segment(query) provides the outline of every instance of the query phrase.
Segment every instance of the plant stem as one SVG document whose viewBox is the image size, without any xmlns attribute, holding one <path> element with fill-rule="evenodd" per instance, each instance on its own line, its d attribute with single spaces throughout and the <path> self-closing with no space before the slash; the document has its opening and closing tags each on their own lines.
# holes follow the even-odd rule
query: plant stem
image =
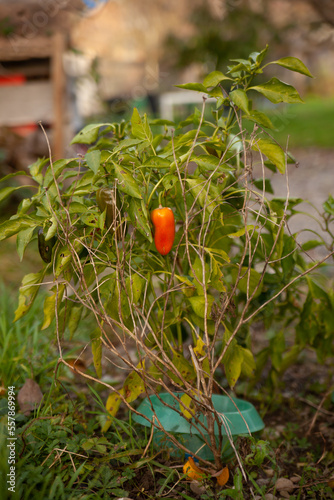
<svg viewBox="0 0 334 500">
<path fill-rule="evenodd" d="M 180 351 L 182 352 L 183 345 L 182 338 L 182 333 L 180 321 L 178 320 L 176 324 L 177 332 L 178 346 Z M 168 274 L 172 277 L 171 266 L 170 260 L 170 256 L 169 253 L 166 257 L 166 261 Z M 171 297 L 172 303 L 173 311 L 174 315 L 176 311 L 176 306 L 175 297 L 173 293 L 171 293 Z M 168 288 L 167 280 L 166 278 L 166 283 Z"/>
</svg>

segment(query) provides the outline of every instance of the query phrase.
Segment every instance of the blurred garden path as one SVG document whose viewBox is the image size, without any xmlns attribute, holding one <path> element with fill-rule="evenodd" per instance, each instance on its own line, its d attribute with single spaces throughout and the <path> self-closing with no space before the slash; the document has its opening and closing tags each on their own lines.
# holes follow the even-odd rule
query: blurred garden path
<svg viewBox="0 0 334 500">
<path fill-rule="evenodd" d="M 308 203 L 302 203 L 295 208 L 306 212 L 318 218 L 316 210 L 323 211 L 323 204 L 327 199 L 330 194 L 334 197 L 334 149 L 318 148 L 294 148 L 291 152 L 297 161 L 296 165 L 289 163 L 288 168 L 289 198 L 302 198 L 308 201 L 316 207 L 316 209 Z M 297 240 L 301 243 L 308 239 L 316 239 L 316 236 L 311 234 L 307 229 L 319 232 L 319 226 L 315 220 L 305 215 L 294 215 L 289 225 L 292 232 L 303 230 Z M 287 193 L 287 180 L 285 175 L 277 174 L 270 174 L 275 196 L 281 197 L 285 197 Z M 313 251 L 315 257 L 323 256 L 327 253 L 324 249 Z M 323 233 L 320 234 L 329 242 L 328 236 Z"/>
</svg>

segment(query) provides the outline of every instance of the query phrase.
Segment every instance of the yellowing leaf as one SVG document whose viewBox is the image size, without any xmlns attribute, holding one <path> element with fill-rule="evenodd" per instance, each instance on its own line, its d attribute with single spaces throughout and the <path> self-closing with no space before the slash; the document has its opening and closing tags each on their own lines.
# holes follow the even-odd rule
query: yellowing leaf
<svg viewBox="0 0 334 500">
<path fill-rule="evenodd" d="M 192 399 L 189 395 L 185 393 L 182 396 L 180 399 L 181 403 L 180 404 L 180 409 L 183 414 L 185 418 L 190 419 L 193 417 L 192 413 L 188 410 L 187 409 L 187 408 L 192 409 L 193 405 Z"/>
<path fill-rule="evenodd" d="M 92 350 L 93 358 L 93 362 L 98 379 L 99 378 L 101 378 L 102 374 L 102 345 L 101 334 L 99 329 L 97 329 L 97 334 L 92 340 L 91 346 Z"/>
<path fill-rule="evenodd" d="M 56 302 L 58 309 L 62 298 L 63 294 L 65 290 L 65 286 L 60 284 L 58 290 L 56 289 L 53 295 L 45 297 L 43 312 L 44 312 L 44 319 L 41 331 L 49 327 L 55 316 Z"/>
<path fill-rule="evenodd" d="M 39 289 L 39 286 L 42 282 L 47 268 L 43 268 L 43 270 L 37 273 L 31 273 L 24 276 L 22 280 L 22 284 L 19 290 L 19 301 L 18 306 L 15 312 L 14 322 L 26 314 L 30 309 L 35 299 Z"/>
<path fill-rule="evenodd" d="M 106 409 L 109 413 L 109 415 L 103 427 L 102 428 L 102 433 L 106 433 L 110 426 L 112 421 L 111 417 L 114 417 L 117 413 L 120 406 L 122 399 L 116 392 L 109 394 L 106 405 Z M 122 388 L 120 392 L 121 394 L 123 393 Z"/>
<path fill-rule="evenodd" d="M 286 166 L 286 161 L 285 154 L 282 148 L 277 144 L 267 138 L 263 138 L 258 140 L 253 147 L 254 150 L 259 151 L 263 154 L 276 166 L 280 173 L 284 174 Z"/>
<path fill-rule="evenodd" d="M 173 356 L 172 361 L 175 368 L 180 374 L 182 378 L 188 381 L 192 381 L 196 378 L 194 368 L 186 358 L 180 353 L 173 349 Z M 172 380 L 178 383 L 182 384 L 182 379 L 180 380 L 171 370 L 168 375 Z"/>
<path fill-rule="evenodd" d="M 196 346 L 194 349 L 195 354 L 199 356 L 203 356 L 205 355 L 205 351 L 204 347 L 206 347 L 206 345 L 204 341 L 200 338 L 198 338 L 197 341 Z"/>
</svg>

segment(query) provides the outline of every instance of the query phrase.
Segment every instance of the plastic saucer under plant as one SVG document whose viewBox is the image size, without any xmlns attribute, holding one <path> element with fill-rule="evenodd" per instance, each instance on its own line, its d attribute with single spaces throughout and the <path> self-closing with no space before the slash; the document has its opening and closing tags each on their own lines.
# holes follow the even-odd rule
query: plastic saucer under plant
<svg viewBox="0 0 334 500">
<path fill-rule="evenodd" d="M 152 421 L 154 415 L 153 408 L 158 419 L 164 429 L 175 436 L 177 440 L 181 443 L 191 452 L 206 460 L 213 460 L 213 454 L 207 445 L 203 445 L 203 440 L 199 432 L 193 425 L 191 421 L 187 419 L 172 408 L 177 408 L 180 412 L 182 407 L 178 401 L 182 397 L 183 393 L 174 393 L 177 399 L 168 393 L 160 393 L 159 396 L 155 395 L 145 398 L 136 410 Z M 228 396 L 217 395 L 213 395 L 212 400 L 215 410 L 223 416 L 226 424 L 228 424 L 230 433 L 234 440 L 239 435 L 249 435 L 249 430 L 252 435 L 260 432 L 264 427 L 264 423 L 254 406 L 249 402 L 234 397 L 232 402 Z M 160 448 L 168 448 L 173 455 L 183 455 L 182 451 L 176 447 L 164 433 L 164 432 L 154 428 L 153 439 L 154 445 Z M 222 427 L 223 442 L 222 453 L 223 458 L 227 459 L 234 453 L 223 425 Z M 151 422 L 140 416 L 134 413 L 133 420 L 146 427 L 151 427 Z M 205 425 L 207 419 L 203 415 L 200 419 Z M 215 434 L 218 438 L 218 427 L 216 423 L 215 428 Z M 164 403 L 168 404 L 171 408 L 164 405 Z"/>
</svg>

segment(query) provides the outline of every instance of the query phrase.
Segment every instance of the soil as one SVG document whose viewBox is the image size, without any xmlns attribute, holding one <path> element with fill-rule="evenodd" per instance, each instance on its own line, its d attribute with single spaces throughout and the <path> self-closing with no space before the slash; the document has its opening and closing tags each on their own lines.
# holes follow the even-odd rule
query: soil
<svg viewBox="0 0 334 500">
<path fill-rule="evenodd" d="M 247 475 L 253 477 L 243 484 L 243 496 L 238 498 L 257 500 L 263 498 L 275 500 L 287 498 L 304 500 L 313 499 L 334 499 L 334 489 L 327 485 L 334 480 L 334 404 L 331 400 L 331 394 L 334 387 L 334 378 L 332 360 L 324 365 L 319 365 L 312 353 L 306 353 L 301 363 L 293 366 L 286 372 L 281 382 L 281 388 L 269 397 L 268 390 L 264 384 L 256 399 L 249 398 L 261 413 L 265 426 L 260 439 L 270 443 L 270 452 L 261 464 L 247 463 L 247 457 L 250 452 L 250 443 L 246 440 L 240 440 L 238 448 Z M 125 486 L 129 490 L 129 498 L 139 500 L 166 498 L 175 500 L 182 499 L 221 498 L 214 479 L 208 480 L 204 486 L 196 482 L 177 482 L 181 477 L 183 464 L 173 461 L 160 450 L 154 460 L 162 465 L 161 470 L 154 468 L 154 475 L 147 467 L 139 470 L 134 483 Z M 162 496 L 157 496 L 161 486 L 166 479 L 163 466 L 175 467 L 175 475 L 172 482 L 167 485 Z M 233 488 L 233 480 L 238 464 L 234 458 L 228 465 L 230 472 L 230 478 L 224 488 Z M 266 496 L 260 495 L 254 484 L 263 489 Z M 212 496 L 202 497 L 210 490 Z M 281 488 L 287 485 L 293 489 L 287 490 Z M 165 493 L 172 488 L 172 494 Z M 223 498 L 232 498 L 230 495 Z"/>
</svg>

